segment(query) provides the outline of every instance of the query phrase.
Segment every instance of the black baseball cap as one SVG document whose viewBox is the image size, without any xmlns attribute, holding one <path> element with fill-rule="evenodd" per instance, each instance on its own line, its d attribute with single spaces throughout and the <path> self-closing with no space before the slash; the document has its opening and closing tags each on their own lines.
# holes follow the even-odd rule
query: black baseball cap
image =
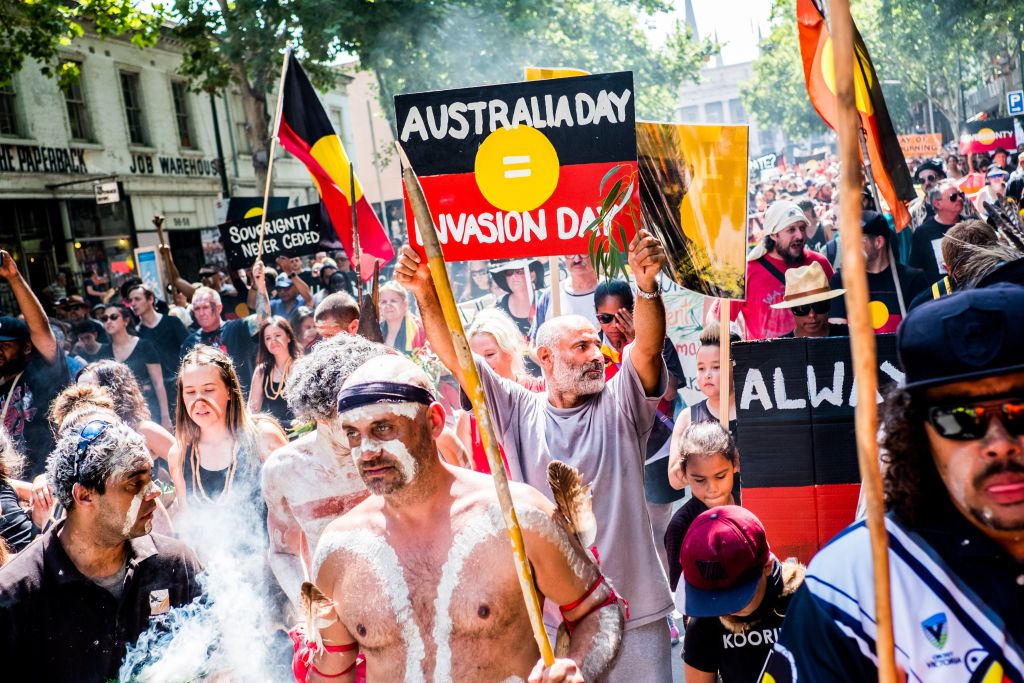
<svg viewBox="0 0 1024 683">
<path fill-rule="evenodd" d="M 888 242 L 891 232 L 888 222 L 882 214 L 876 211 L 866 210 L 862 212 L 862 231 L 865 236 L 880 236 L 885 237 Z"/>
<path fill-rule="evenodd" d="M 904 389 L 917 390 L 957 382 L 1024 371 L 1024 355 L 1021 351 L 1021 341 L 1024 337 L 1024 286 L 1002 283 L 988 287 L 962 291 L 924 304 L 910 311 L 899 327 L 897 334 L 898 353 L 905 372 Z"/>
<path fill-rule="evenodd" d="M 9 316 L 2 316 L 0 319 L 0 341 L 8 341 L 23 342 L 30 340 L 30 333 L 27 324 L 23 321 L 17 318 Z"/>
</svg>

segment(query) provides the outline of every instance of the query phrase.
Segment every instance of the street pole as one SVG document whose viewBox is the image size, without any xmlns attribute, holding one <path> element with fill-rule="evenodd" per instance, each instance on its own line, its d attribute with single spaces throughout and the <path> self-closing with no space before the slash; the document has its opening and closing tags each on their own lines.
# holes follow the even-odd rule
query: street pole
<svg viewBox="0 0 1024 683">
<path fill-rule="evenodd" d="M 220 177 L 222 188 L 222 193 L 225 198 L 230 197 L 230 193 L 224 158 L 218 115 L 215 99 L 215 94 L 211 92 L 209 93 L 213 121 L 214 133 Z"/>
<path fill-rule="evenodd" d="M 376 145 L 374 124 L 372 110 L 369 99 L 366 104 L 371 138 L 372 154 L 371 160 L 374 168 L 378 187 L 378 201 L 381 220 L 389 236 L 390 235 L 383 194 L 383 190 L 379 165 L 378 161 L 376 157 L 378 153 Z"/>
<path fill-rule="evenodd" d="M 930 74 L 926 72 L 926 84 L 928 108 L 929 128 L 929 132 L 933 135 L 935 132 L 935 128 L 933 107 L 932 96 L 932 92 Z"/>
</svg>

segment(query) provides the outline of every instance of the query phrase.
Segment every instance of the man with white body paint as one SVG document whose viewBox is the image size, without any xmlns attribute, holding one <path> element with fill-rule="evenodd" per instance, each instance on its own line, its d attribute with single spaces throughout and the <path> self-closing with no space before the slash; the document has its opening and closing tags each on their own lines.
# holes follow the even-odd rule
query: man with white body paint
<svg viewBox="0 0 1024 683">
<path fill-rule="evenodd" d="M 583 550 L 555 520 L 558 513 L 545 497 L 529 486 L 512 482 L 511 489 L 536 585 L 542 595 L 562 608 L 572 628 L 568 656 L 545 669 L 539 657 L 491 477 L 447 464 L 440 460 L 435 442 L 444 427 L 444 408 L 434 400 L 428 377 L 408 359 L 388 356 L 363 365 L 347 380 L 339 398 L 339 420 L 352 448 L 352 459 L 372 496 L 327 527 L 316 549 L 313 573 L 317 587 L 333 602 L 333 610 L 317 623 L 324 648 L 313 656 L 307 681 L 353 680 L 357 651 L 366 656 L 367 680 L 376 681 L 569 681 L 598 680 L 615 659 L 621 637 L 622 613 L 615 593 Z"/>
<path fill-rule="evenodd" d="M 666 388 L 667 371 L 661 355 L 665 333 L 665 313 L 656 277 L 665 261 L 664 247 L 649 232 L 641 230 L 629 246 L 629 263 L 638 289 L 633 313 L 636 339 L 623 349 L 619 373 L 606 383 L 599 334 L 589 321 L 573 314 L 551 319 L 538 329 L 536 354 L 546 381 L 547 393 L 534 393 L 495 374 L 481 357 L 474 357 L 497 437 L 505 452 L 512 477 L 545 491 L 548 463 L 555 458 L 574 466 L 591 485 L 597 527 L 596 546 L 604 572 L 629 604 L 621 655 L 607 680 L 631 683 L 671 681 L 671 643 L 664 619 L 673 609 L 667 578 L 658 554 L 645 501 L 644 472 L 646 442 L 655 421 L 657 405 Z M 465 384 L 429 273 L 413 250 L 404 248 L 396 269 L 396 278 L 416 294 L 430 345 L 448 368 Z"/>
<path fill-rule="evenodd" d="M 289 407 L 302 422 L 315 422 L 316 429 L 274 451 L 264 464 L 262 471 L 263 494 L 268 507 L 267 525 L 271 545 L 269 563 L 285 594 L 297 606 L 301 584 L 309 574 L 311 555 L 324 528 L 337 517 L 347 512 L 369 495 L 350 456 L 348 440 L 341 431 L 337 418 L 337 397 L 343 383 L 356 368 L 375 357 L 396 353 L 390 348 L 347 333 L 341 333 L 316 345 L 310 353 L 297 360 L 288 378 L 287 391 Z"/>
<path fill-rule="evenodd" d="M 152 480 L 153 461 L 142 437 L 113 417 L 97 418 L 63 431 L 49 460 L 47 475 L 55 498 L 66 508 L 66 517 L 0 569 L 0 658 L 4 663 L 5 680 L 90 683 L 116 679 L 127 646 L 171 608 L 189 603 L 201 593 L 195 576 L 201 568 L 193 553 L 178 541 L 150 533 L 160 491 Z"/>
</svg>

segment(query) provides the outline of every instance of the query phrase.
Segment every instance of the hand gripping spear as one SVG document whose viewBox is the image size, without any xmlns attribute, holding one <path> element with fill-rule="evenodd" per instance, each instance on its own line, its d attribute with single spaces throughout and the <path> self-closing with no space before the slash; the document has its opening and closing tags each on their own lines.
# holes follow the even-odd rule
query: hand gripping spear
<svg viewBox="0 0 1024 683">
<path fill-rule="evenodd" d="M 530 619 L 533 633 L 545 665 L 550 667 L 555 659 L 544 626 L 539 596 L 536 591 L 533 576 L 525 550 L 523 539 L 510 492 L 504 466 L 501 459 L 480 380 L 455 302 L 433 220 L 420 184 L 400 144 L 396 142 L 403 169 L 403 180 L 427 256 L 429 268 L 446 322 L 450 330 L 454 348 L 463 371 L 468 395 L 477 417 L 481 440 L 487 456 L 504 521 L 511 542 L 520 585 Z"/>
</svg>

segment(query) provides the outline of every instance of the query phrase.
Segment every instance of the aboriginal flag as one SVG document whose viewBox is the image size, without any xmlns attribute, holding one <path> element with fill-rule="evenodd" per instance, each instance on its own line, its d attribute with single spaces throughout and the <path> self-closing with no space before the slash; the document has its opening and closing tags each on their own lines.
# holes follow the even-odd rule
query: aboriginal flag
<svg viewBox="0 0 1024 683">
<path fill-rule="evenodd" d="M 886 107 L 879 80 L 859 32 L 854 26 L 854 47 L 857 63 L 855 74 L 855 96 L 871 164 L 871 170 L 879 191 L 892 211 L 897 229 L 903 229 L 911 220 L 904 202 L 914 200 L 916 196 L 906 162 Z M 832 41 L 818 0 L 797 0 L 797 18 L 801 52 L 807 89 L 811 102 L 826 124 L 835 129 L 837 120 L 833 50 Z"/>
<path fill-rule="evenodd" d="M 335 232 L 348 254 L 354 259 L 353 234 L 350 188 L 350 161 L 311 84 L 295 57 L 290 54 L 284 89 L 280 126 L 278 135 L 281 145 L 305 165 L 317 186 Z M 363 193 L 358 178 L 354 183 L 357 221 L 363 261 L 359 265 L 361 277 L 366 281 L 372 277 L 376 258 L 388 263 L 394 256 L 394 250 L 378 217 Z"/>
</svg>

